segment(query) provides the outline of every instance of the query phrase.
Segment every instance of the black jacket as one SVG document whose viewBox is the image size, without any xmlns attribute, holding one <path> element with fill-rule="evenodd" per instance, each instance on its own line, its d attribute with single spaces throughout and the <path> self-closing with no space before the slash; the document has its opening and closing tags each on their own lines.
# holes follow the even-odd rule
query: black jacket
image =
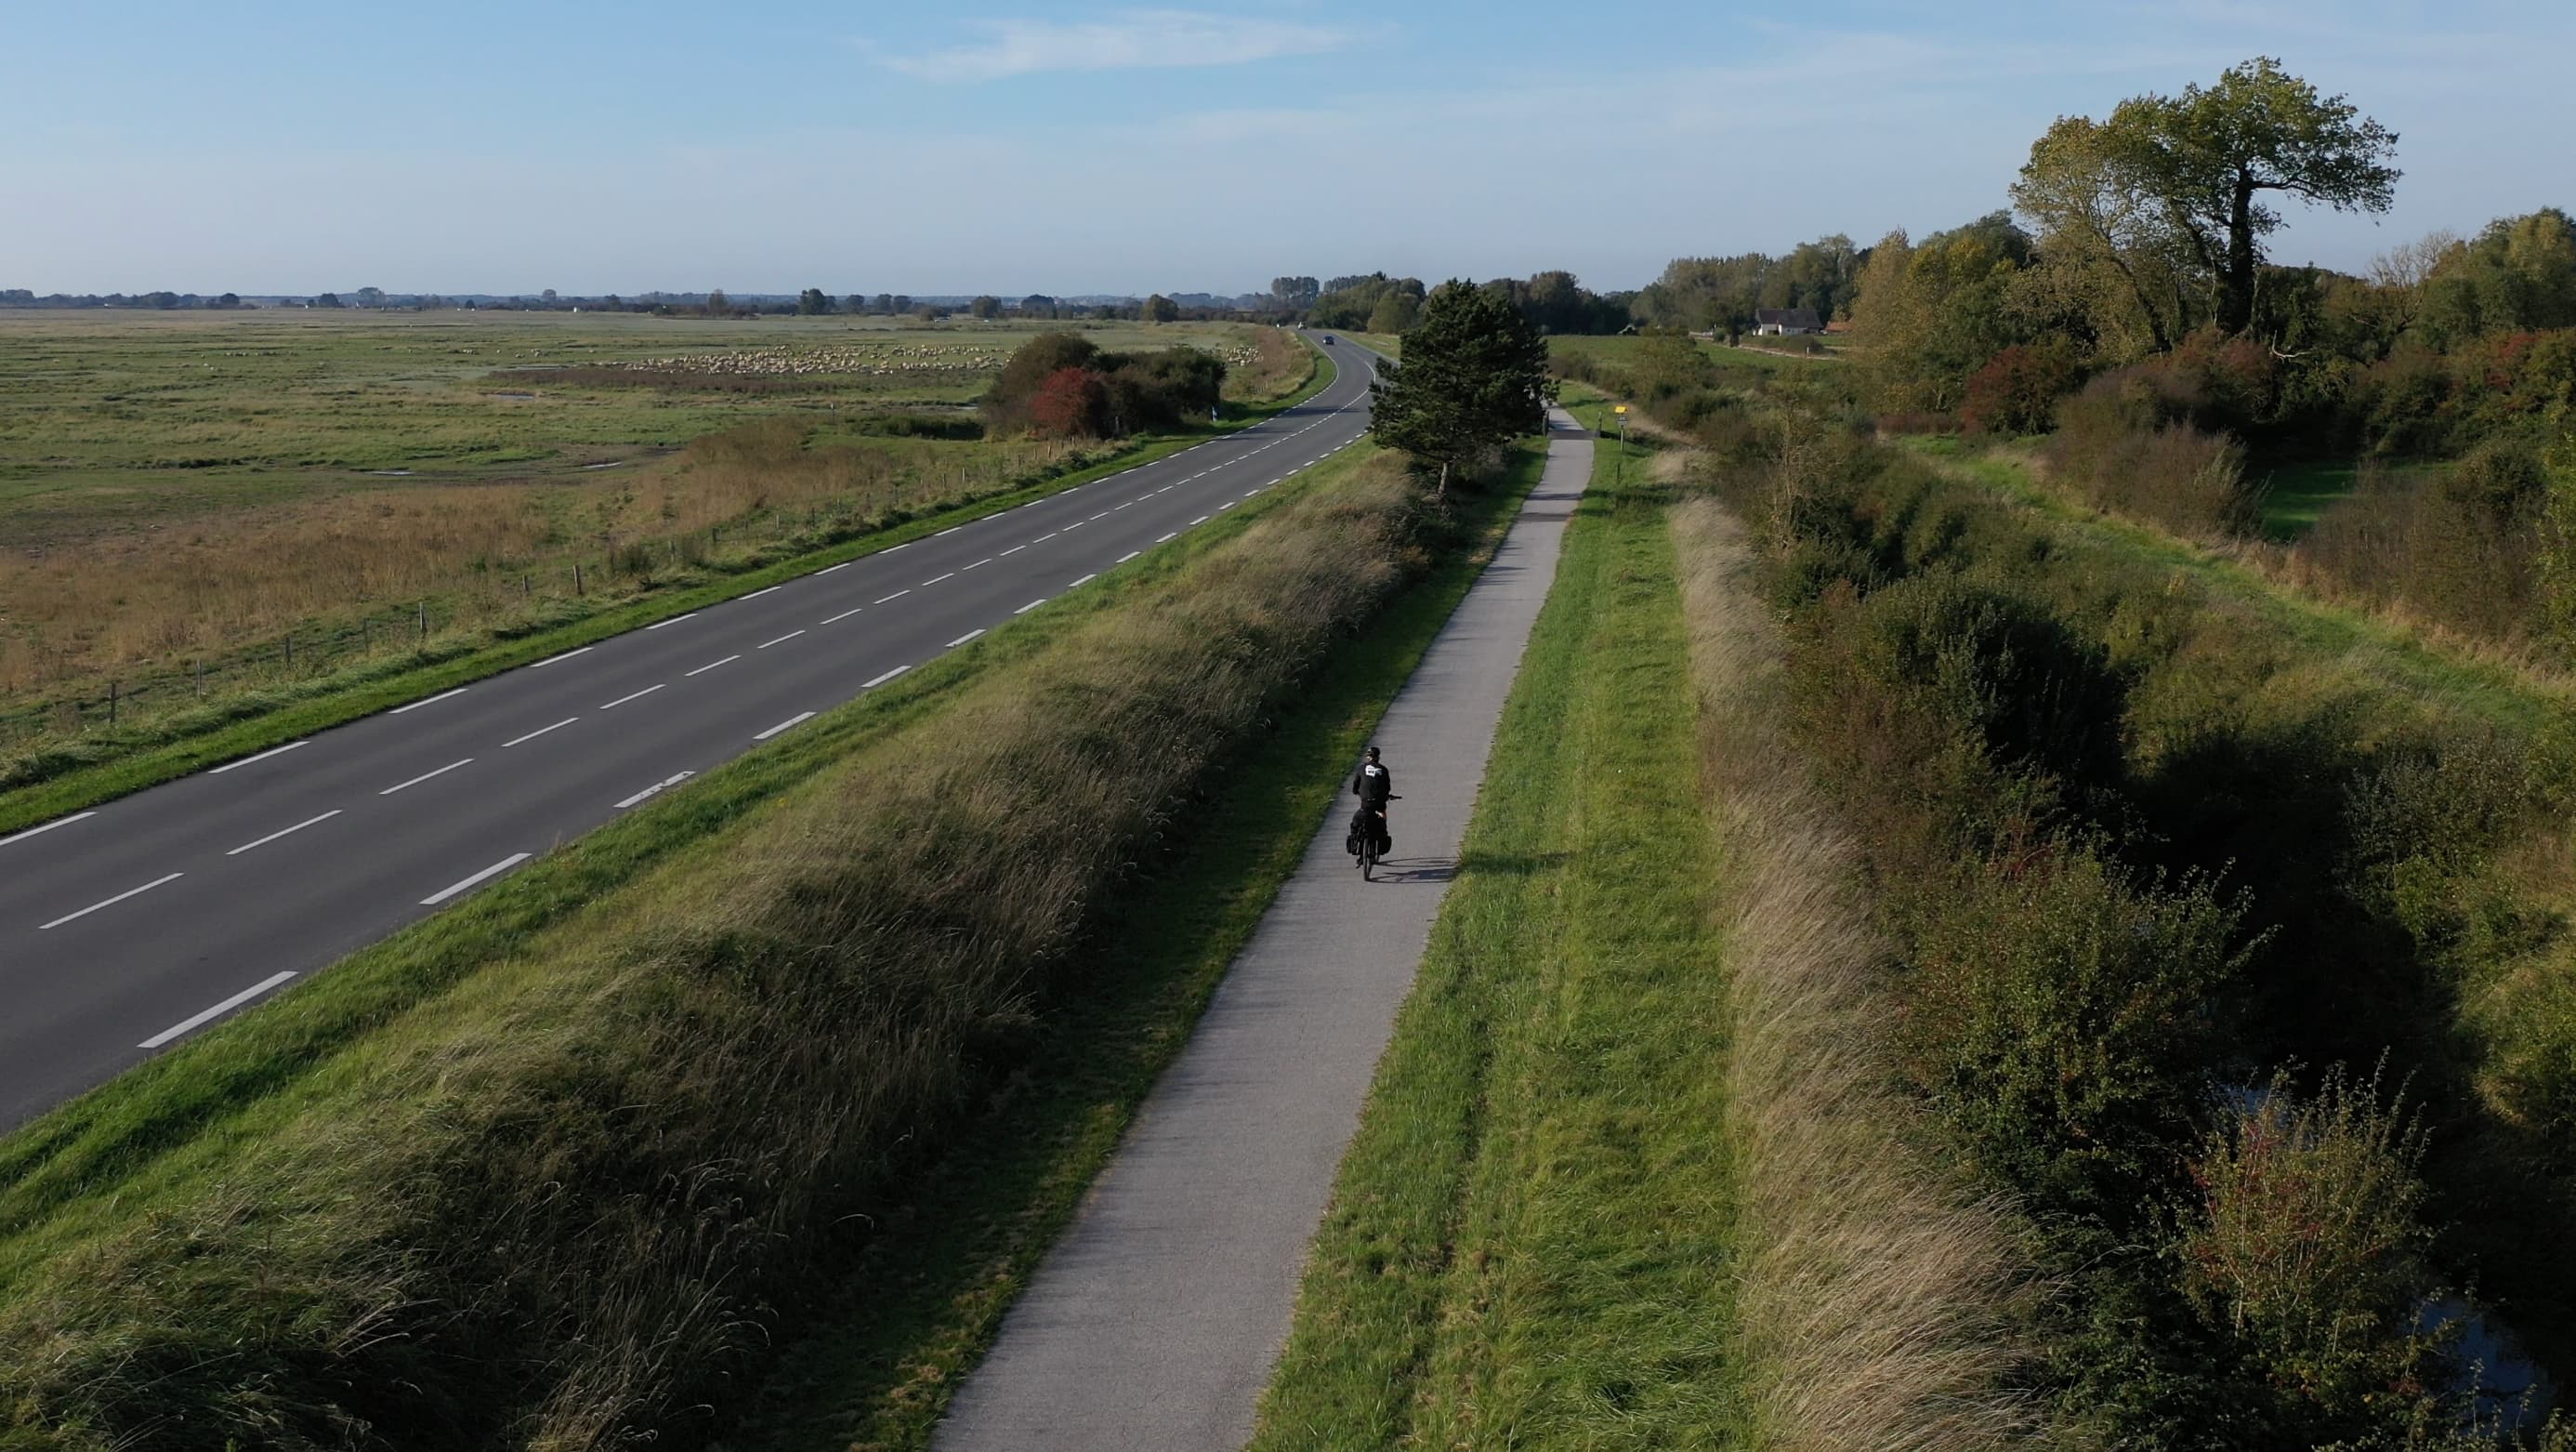
<svg viewBox="0 0 2576 1452">
<path fill-rule="evenodd" d="M 1361 766 L 1353 778 L 1352 789 L 1368 806 L 1383 807 L 1392 792 L 1392 774 L 1380 763 L 1366 763 Z"/>
</svg>

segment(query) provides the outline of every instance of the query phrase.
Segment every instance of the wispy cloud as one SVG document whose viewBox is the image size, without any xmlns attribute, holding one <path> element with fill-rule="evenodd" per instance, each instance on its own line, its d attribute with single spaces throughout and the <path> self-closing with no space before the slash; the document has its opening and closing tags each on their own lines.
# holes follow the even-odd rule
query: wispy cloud
<svg viewBox="0 0 2576 1452">
<path fill-rule="evenodd" d="M 981 41 L 913 56 L 881 56 L 882 65 L 934 82 L 986 81 L 1039 72 L 1230 65 L 1286 56 L 1319 54 L 1344 48 L 1350 37 L 1334 29 L 1254 18 L 1165 9 L 1115 11 L 1108 19 L 1081 24 L 1017 18 L 975 22 Z"/>
</svg>

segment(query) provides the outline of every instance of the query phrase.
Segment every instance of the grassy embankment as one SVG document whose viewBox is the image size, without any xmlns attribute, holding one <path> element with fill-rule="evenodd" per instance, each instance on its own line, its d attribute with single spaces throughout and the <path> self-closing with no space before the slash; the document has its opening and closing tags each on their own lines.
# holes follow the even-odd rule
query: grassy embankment
<svg viewBox="0 0 2576 1452">
<path fill-rule="evenodd" d="M 1993 490 L 2001 497 L 2069 530 L 2130 568 L 2160 570 L 2247 613 L 2317 657 L 2329 658 L 2390 688 L 2459 703 L 2515 729 L 2532 730 L 2576 706 L 2576 690 L 2561 672 L 2538 667 L 2530 658 L 2433 626 L 2401 610 L 2378 608 L 2301 588 L 2276 547 L 2238 542 L 2215 544 L 2190 540 L 2149 523 L 2091 508 L 2043 482 L 2023 455 L 2009 449 L 1957 454 L 1945 443 L 1929 440 L 1914 446 L 1936 466 Z"/>
<path fill-rule="evenodd" d="M 1745 613 L 1697 517 L 1688 608 L 1654 459 L 1639 445 L 1622 465 L 1606 446 L 1502 723 L 1463 858 L 1314 1249 L 1286 1357 L 1264 1403 L 1256 1447 L 1551 1446 L 1636 1445 L 1985 1446 L 2017 1421 L 1994 1381 L 2012 1353 L 2000 1326 L 2005 1262 L 1996 1226 L 1912 1157 L 1890 1106 L 1856 1069 L 1870 1061 L 1848 997 L 1867 951 L 1835 913 L 1841 882 L 1803 818 L 1774 820 L 1781 758 L 1756 725 L 1769 708 Z"/>
<path fill-rule="evenodd" d="M 122 660 L 158 660 L 165 669 L 157 695 L 137 702 L 132 678 L 115 728 L 94 709 L 65 729 L 44 703 L 20 710 L 33 724 L 0 763 L 0 832 L 82 808 L 219 761 L 863 554 L 1189 447 L 1207 434 L 1145 439 L 1086 455 L 1056 443 L 825 438 L 814 414 L 760 421 L 701 439 L 672 460 L 668 477 L 585 484 L 451 486 L 309 501 L 284 512 L 198 522 L 206 558 L 161 559 L 130 569 L 88 554 L 132 549 L 148 537 L 127 533 L 20 567 L 62 574 L 62 581 L 0 579 L 0 595 L 22 619 L 7 638 L 27 646 L 51 621 L 99 653 L 66 688 L 77 694 Z M 1243 385 L 1260 393 L 1226 428 L 1241 427 L 1307 398 L 1330 382 L 1330 361 L 1266 329 Z M 201 704 L 182 657 L 195 632 L 262 637 L 265 643 L 218 659 L 211 695 Z M 351 616 L 343 601 L 405 598 L 400 620 Z M 962 376 L 978 383 L 997 362 L 986 339 Z M 619 533 L 581 578 L 569 561 Z M 300 663 L 287 666 L 283 640 L 301 625 Z M 915 468 L 904 456 L 944 450 L 949 462 Z M 800 390 L 831 387 L 797 376 Z"/>
<path fill-rule="evenodd" d="M 0 1370 L 15 1441 L 32 1446 L 195 1446 L 223 1436 L 383 1445 L 602 1445 L 645 1430 L 704 1434 L 704 1399 L 757 1375 L 770 1334 L 816 1310 L 811 1279 L 839 1271 L 875 1349 L 822 1358 L 831 1391 L 919 1421 L 919 1368 L 971 1352 L 1203 995 L 1227 934 L 1241 934 L 1312 822 L 1312 783 L 1229 772 L 1297 681 L 1328 665 L 1348 666 L 1352 687 L 1290 716 L 1291 772 L 1331 767 L 1461 587 L 1459 562 L 1403 598 L 1393 636 L 1364 651 L 1334 640 L 1389 599 L 1438 533 L 1386 463 L 1353 456 L 923 672 L 942 679 L 865 699 L 540 863 L 524 874 L 0 1142 Z M 1142 944 L 1100 934 L 1132 863 L 1206 840 L 1208 868 L 1259 868 Z M 1202 839 L 1174 815 L 1173 782 L 1206 782 L 1246 829 Z M 1099 1064 L 1053 1021 L 1121 1031 Z M 954 1141 L 969 1152 L 923 1192 L 920 1173 Z M 873 1256 L 876 1226 L 928 1258 Z M 1092 1064 L 1087 1082 L 1047 1082 L 1069 1063 Z"/>
<path fill-rule="evenodd" d="M 848 1296 L 818 1318 L 819 1333 L 783 1349 L 756 1409 L 727 1439 L 737 1451 L 845 1446 L 870 1450 L 924 1447 L 950 1395 L 999 1328 L 1002 1316 L 1121 1138 L 1132 1115 L 1288 875 L 1386 706 L 1485 564 L 1538 473 L 1535 453 L 1517 458 L 1511 478 L 1471 506 L 1471 548 L 1459 549 L 1315 673 L 1314 683 L 1280 714 L 1257 754 L 1191 811 L 1187 833 L 1138 885 L 1104 905 L 1077 952 L 1089 963 L 1081 999 L 1062 1001 L 1015 1088 L 956 1145 L 899 1227 L 872 1243 Z"/>
<path fill-rule="evenodd" d="M 1888 1018 L 1908 1025 L 1901 1064 L 1987 1183 L 2032 1206 L 2057 1276 L 2046 1377 L 2064 1409 L 2129 1445 L 2441 1445 L 2470 1404 L 2457 1378 L 2465 1354 L 2510 1386 L 2521 1354 L 2455 1309 L 2474 1301 L 2562 1375 L 2576 1322 L 2576 1270 L 2565 1255 L 2576 1036 L 2570 848 L 2561 820 L 2572 760 L 2563 711 L 2487 665 L 2401 641 L 2153 531 L 2071 509 L 2017 478 L 1849 444 L 1773 470 L 1730 470 L 1727 489 L 1766 529 L 1766 587 L 1793 633 L 1792 720 L 1825 785 L 1855 818 L 1894 955 Z"/>
</svg>

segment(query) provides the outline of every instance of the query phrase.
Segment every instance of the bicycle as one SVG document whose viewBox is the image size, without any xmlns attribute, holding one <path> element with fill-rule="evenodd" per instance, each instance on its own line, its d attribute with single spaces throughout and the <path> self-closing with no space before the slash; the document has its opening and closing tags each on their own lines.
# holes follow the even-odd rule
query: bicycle
<svg viewBox="0 0 2576 1452">
<path fill-rule="evenodd" d="M 1357 861 L 1364 881 L 1373 881 L 1373 870 L 1380 860 L 1378 843 L 1386 837 L 1384 807 L 1372 807 L 1364 803 L 1360 809 L 1357 825 L 1359 829 L 1355 834 L 1358 839 Z M 1388 800 L 1400 800 L 1401 796 L 1389 795 Z"/>
</svg>

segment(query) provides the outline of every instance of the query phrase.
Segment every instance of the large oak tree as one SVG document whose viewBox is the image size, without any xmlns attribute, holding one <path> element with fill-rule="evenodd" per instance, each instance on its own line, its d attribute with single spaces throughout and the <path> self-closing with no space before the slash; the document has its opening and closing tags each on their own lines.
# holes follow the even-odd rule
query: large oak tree
<svg viewBox="0 0 2576 1452">
<path fill-rule="evenodd" d="M 2208 315 L 2225 333 L 2242 333 L 2256 317 L 2255 287 L 2263 264 L 2262 240 L 2284 223 L 2268 194 L 2347 212 L 2385 213 L 2394 199 L 2396 135 L 2340 96 L 2327 96 L 2265 56 L 2229 69 L 2209 88 L 2188 84 L 2179 96 L 2144 95 L 2122 103 L 2099 125 L 2077 118 L 2062 121 L 2039 141 L 2015 191 L 2016 203 L 2041 231 L 2044 249 L 2077 250 L 2120 279 L 2116 286 L 2162 345 L 2187 321 L 2176 301 L 2180 285 L 2197 280 L 2209 297 Z"/>
</svg>

